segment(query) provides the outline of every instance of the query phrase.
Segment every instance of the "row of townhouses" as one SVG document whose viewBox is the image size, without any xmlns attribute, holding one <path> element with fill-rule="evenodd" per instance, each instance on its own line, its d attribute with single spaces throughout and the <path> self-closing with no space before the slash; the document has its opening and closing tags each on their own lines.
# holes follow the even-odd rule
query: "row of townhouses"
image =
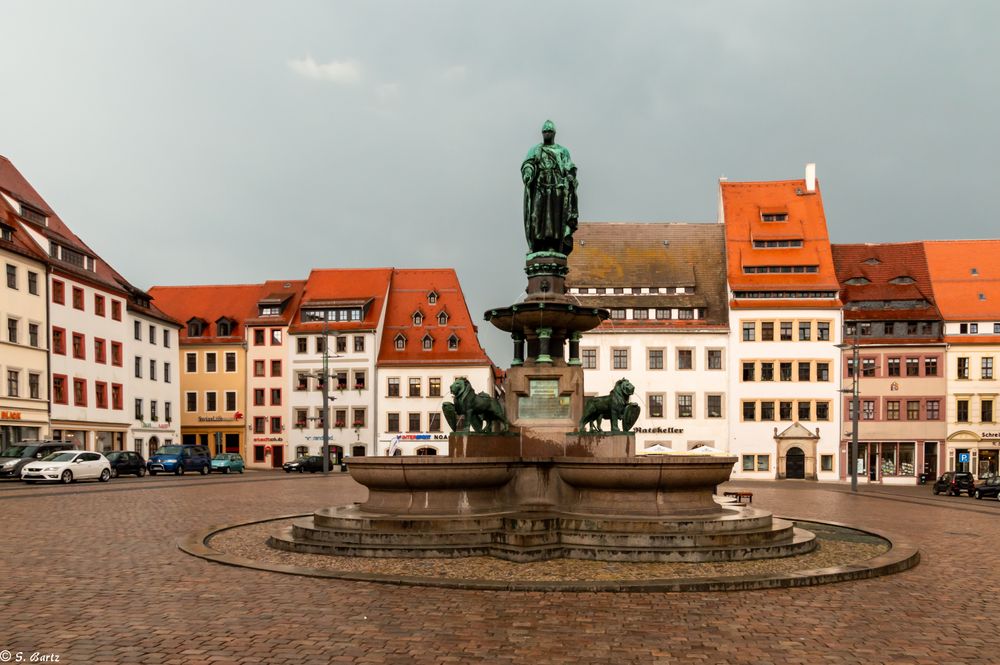
<svg viewBox="0 0 1000 665">
<path fill-rule="evenodd" d="M 1000 444 L 994 364 L 1000 352 L 1000 240 L 831 245 L 814 167 L 802 179 L 774 182 L 719 182 L 719 219 L 710 223 L 582 223 L 570 259 L 569 292 L 583 304 L 610 309 L 611 317 L 579 342 L 588 394 L 603 394 L 622 376 L 630 377 L 643 408 L 635 429 L 639 449 L 657 444 L 683 451 L 707 444 L 739 456 L 734 477 L 846 480 L 854 469 L 863 482 L 915 483 L 921 473 L 968 469 L 981 477 L 999 472 Z M 335 455 L 447 454 L 447 432 L 439 409 L 456 377 L 467 377 L 478 390 L 494 391 L 498 373 L 482 348 L 454 270 L 313 270 L 305 280 L 282 280 L 244 285 L 134 287 L 76 237 L 7 160 L 0 160 L 0 253 L 7 272 L 0 313 L 6 327 L 0 345 L 0 434 L 4 445 L 39 437 L 65 438 L 93 450 L 132 448 L 146 455 L 169 443 L 201 443 L 215 452 L 240 452 L 252 467 L 277 467 L 291 457 L 320 451 L 325 423 Z M 859 443 L 856 460 L 849 453 L 855 416 Z"/>
</svg>

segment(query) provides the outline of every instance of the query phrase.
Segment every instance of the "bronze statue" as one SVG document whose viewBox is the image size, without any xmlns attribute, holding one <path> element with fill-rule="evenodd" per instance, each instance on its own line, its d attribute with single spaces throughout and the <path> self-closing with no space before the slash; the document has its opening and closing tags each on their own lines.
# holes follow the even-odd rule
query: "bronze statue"
<svg viewBox="0 0 1000 665">
<path fill-rule="evenodd" d="M 602 432 L 601 425 L 603 419 L 608 418 L 611 422 L 611 429 L 613 433 L 630 431 L 637 420 L 640 412 L 640 405 L 628 401 L 634 392 L 634 386 L 625 378 L 621 378 L 615 385 L 610 394 L 605 396 L 588 398 L 585 403 L 579 429 L 582 433 L 588 427 L 590 432 Z"/>
<path fill-rule="evenodd" d="M 567 256 L 573 249 L 572 235 L 578 226 L 577 171 L 566 148 L 554 142 L 555 127 L 551 120 L 547 120 L 542 127 L 543 142 L 530 149 L 521 167 L 522 179 L 524 183 L 524 226 L 530 252 L 557 252 Z"/>
<path fill-rule="evenodd" d="M 454 432 L 469 432 L 470 428 L 478 433 L 495 431 L 496 426 L 501 434 L 508 431 L 509 423 L 505 415 L 502 403 L 483 392 L 477 394 L 467 378 L 455 379 L 449 390 L 454 398 L 454 403 L 444 403 L 441 408 L 449 425 Z"/>
</svg>

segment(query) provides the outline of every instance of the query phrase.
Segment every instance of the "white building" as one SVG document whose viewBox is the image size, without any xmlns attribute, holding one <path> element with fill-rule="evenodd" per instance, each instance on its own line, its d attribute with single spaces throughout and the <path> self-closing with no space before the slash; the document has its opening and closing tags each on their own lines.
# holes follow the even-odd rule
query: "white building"
<svg viewBox="0 0 1000 665">
<path fill-rule="evenodd" d="M 720 224 L 658 223 L 582 223 L 575 234 L 576 246 L 569 260 L 568 293 L 584 305 L 610 309 L 611 318 L 582 337 L 579 348 L 587 395 L 607 394 L 618 380 L 626 376 L 635 387 L 634 401 L 643 407 L 635 426 L 637 450 L 658 444 L 681 451 L 705 445 L 725 450 L 728 442 L 728 324 L 725 275 L 725 237 Z"/>
<path fill-rule="evenodd" d="M 36 440 L 48 436 L 49 428 L 48 408 L 46 266 L 34 244 L 28 240 L 18 218 L 20 206 L 0 189 L 0 265 L 4 272 L 3 283 L 0 287 L 0 323 L 3 327 L 0 337 L 0 450 L 24 440 Z"/>
<path fill-rule="evenodd" d="M 494 376 L 492 363 L 481 346 L 456 274 L 453 269 L 393 270 L 378 358 L 376 392 L 378 419 L 376 424 L 378 435 L 376 455 L 447 455 L 450 427 L 442 420 L 442 402 L 451 401 L 450 386 L 459 377 L 468 379 L 476 391 L 493 395 Z"/>
<path fill-rule="evenodd" d="M 323 444 L 323 418 L 329 419 L 331 452 L 339 457 L 375 454 L 376 431 L 375 418 L 377 398 L 373 383 L 392 269 L 344 269 L 340 270 L 313 270 L 306 281 L 299 306 L 290 323 L 289 369 L 292 381 L 289 401 L 293 426 L 287 438 L 293 450 L 319 454 Z M 322 407 L 322 379 L 325 361 L 329 384 L 329 406 L 325 414 Z"/>
<path fill-rule="evenodd" d="M 128 327 L 131 332 L 125 343 L 126 356 L 130 359 L 133 376 L 125 383 L 125 408 L 133 410 L 128 447 L 147 458 L 162 446 L 181 442 L 179 410 L 181 406 L 180 355 L 179 333 L 181 325 L 151 304 L 149 296 L 142 292 L 135 292 L 130 296 L 127 306 Z"/>
<path fill-rule="evenodd" d="M 841 355 L 842 311 L 821 198 L 813 172 L 807 171 L 807 179 L 775 182 L 720 183 L 721 197 L 720 213 L 726 230 L 728 277 L 730 292 L 730 434 L 729 451 L 739 456 L 733 478 L 794 478 L 837 480 L 839 476 L 841 406 Z"/>
</svg>

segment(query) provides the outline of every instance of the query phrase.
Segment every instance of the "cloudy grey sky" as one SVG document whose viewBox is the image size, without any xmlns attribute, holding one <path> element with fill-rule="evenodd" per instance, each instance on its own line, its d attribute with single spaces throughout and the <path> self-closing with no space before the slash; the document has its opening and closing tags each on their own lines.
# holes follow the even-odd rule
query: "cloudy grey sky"
<svg viewBox="0 0 1000 665">
<path fill-rule="evenodd" d="M 456 267 L 474 314 L 518 299 L 524 286 L 519 165 L 546 118 L 552 118 L 580 169 L 582 218 L 595 221 L 713 221 L 717 210 L 717 181 L 801 178 L 805 162 L 817 162 L 831 235 L 838 242 L 1000 236 L 993 200 L 1000 174 L 1000 75 L 1000 3 L 988 1 L 691 2 L 185 2 L 1 0 L 0 50 L 0 151 L 14 162 L 78 234 L 137 285 L 243 282 L 305 277 L 310 267 Z M 481 334 L 496 362 L 507 365 L 508 345 L 483 322 Z"/>
</svg>

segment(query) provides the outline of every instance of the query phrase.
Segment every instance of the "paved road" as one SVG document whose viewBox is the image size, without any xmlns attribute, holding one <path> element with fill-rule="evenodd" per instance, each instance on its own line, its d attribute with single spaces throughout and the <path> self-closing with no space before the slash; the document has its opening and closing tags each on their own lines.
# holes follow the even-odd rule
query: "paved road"
<svg viewBox="0 0 1000 665">
<path fill-rule="evenodd" d="M 876 580 L 808 588 L 735 593 L 569 594 L 471 592 L 307 579 L 219 566 L 184 555 L 176 547 L 177 538 L 205 525 L 307 511 L 319 506 L 361 500 L 366 492 L 345 474 L 328 477 L 249 472 L 245 476 L 160 477 L 52 487 L 0 483 L 0 510 L 3 516 L 0 646 L 23 656 L 57 654 L 61 663 L 574 663 L 914 663 L 997 662 L 998 607 L 995 590 L 1000 586 L 1000 502 L 931 495 L 930 486 L 901 488 L 864 487 L 856 496 L 843 486 L 808 483 L 732 483 L 754 491 L 754 504 L 787 516 L 845 522 L 895 533 L 921 547 L 924 561 L 912 571 Z"/>
</svg>

